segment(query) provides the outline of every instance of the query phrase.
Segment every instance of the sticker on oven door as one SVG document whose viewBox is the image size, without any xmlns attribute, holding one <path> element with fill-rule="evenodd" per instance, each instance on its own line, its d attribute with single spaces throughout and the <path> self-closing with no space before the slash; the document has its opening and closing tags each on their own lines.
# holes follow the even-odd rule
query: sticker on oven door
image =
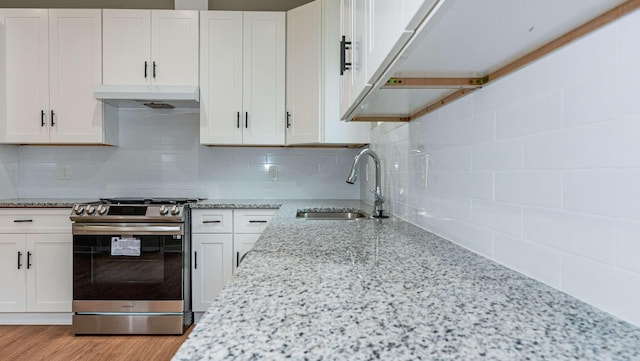
<svg viewBox="0 0 640 361">
<path fill-rule="evenodd" d="M 141 239 L 131 238 L 111 237 L 111 256 L 141 256 Z"/>
</svg>

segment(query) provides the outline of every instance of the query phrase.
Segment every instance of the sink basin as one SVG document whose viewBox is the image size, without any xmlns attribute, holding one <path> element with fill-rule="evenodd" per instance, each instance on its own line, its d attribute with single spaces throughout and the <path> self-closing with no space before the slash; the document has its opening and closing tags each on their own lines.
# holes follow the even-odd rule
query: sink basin
<svg viewBox="0 0 640 361">
<path fill-rule="evenodd" d="M 304 211 L 300 211 L 296 213 L 296 218 L 302 218 L 312 220 L 355 220 L 369 217 L 365 214 L 360 212 L 354 211 L 335 212 L 325 211 L 312 211 L 308 212 Z"/>
</svg>

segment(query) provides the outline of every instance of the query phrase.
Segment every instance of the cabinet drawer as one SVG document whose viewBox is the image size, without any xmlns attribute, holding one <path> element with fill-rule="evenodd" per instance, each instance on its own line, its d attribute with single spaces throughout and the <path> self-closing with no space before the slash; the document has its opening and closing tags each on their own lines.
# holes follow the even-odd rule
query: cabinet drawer
<svg viewBox="0 0 640 361">
<path fill-rule="evenodd" d="M 277 212 L 279 210 L 271 209 L 249 209 L 245 210 L 234 210 L 234 233 L 261 233 Z"/>
<path fill-rule="evenodd" d="M 47 209 L 39 209 L 27 208 L 25 209 L 5 208 L 0 210 L 0 233 L 71 233 L 71 222 L 69 218 L 72 209 L 61 208 Z"/>
<path fill-rule="evenodd" d="M 233 233 L 233 210 L 217 209 L 197 209 L 192 211 L 192 233 Z"/>
</svg>

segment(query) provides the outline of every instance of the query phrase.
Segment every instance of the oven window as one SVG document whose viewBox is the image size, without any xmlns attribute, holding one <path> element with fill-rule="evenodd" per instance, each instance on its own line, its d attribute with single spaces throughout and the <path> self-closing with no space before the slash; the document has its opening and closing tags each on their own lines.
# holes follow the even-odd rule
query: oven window
<svg viewBox="0 0 640 361">
<path fill-rule="evenodd" d="M 121 255 L 121 252 L 115 252 L 113 236 L 81 235 L 74 235 L 73 240 L 74 253 L 73 258 L 73 272 L 74 280 L 73 284 L 74 300 L 182 300 L 183 249 L 182 238 L 170 235 L 158 235 L 126 236 L 127 239 L 137 239 L 132 243 L 139 246 L 139 252 L 132 252 L 140 255 Z"/>
</svg>

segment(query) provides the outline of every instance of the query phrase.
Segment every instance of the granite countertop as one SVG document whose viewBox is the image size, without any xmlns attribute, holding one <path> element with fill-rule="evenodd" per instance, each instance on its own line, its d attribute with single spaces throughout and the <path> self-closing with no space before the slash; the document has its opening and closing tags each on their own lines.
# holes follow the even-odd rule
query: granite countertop
<svg viewBox="0 0 640 361">
<path fill-rule="evenodd" d="M 57 198 L 17 198 L 13 199 L 0 199 L 0 208 L 70 208 L 77 203 L 88 203 L 97 201 L 97 199 L 79 199 Z"/>
<path fill-rule="evenodd" d="M 394 218 L 384 220 L 332 221 L 294 219 L 297 209 L 334 208 L 371 210 L 358 201 L 286 201 L 236 273 L 175 355 L 173 360 L 290 359 L 389 360 L 467 360 L 478 359 L 501 360 L 635 360 L 640 359 L 640 329 L 594 308 L 565 294 L 459 247 L 437 236 Z"/>
<path fill-rule="evenodd" d="M 226 200 L 206 199 L 190 205 L 190 208 L 195 209 L 278 209 L 285 202 L 281 200 L 250 200 L 245 199 L 241 200 Z"/>
</svg>

